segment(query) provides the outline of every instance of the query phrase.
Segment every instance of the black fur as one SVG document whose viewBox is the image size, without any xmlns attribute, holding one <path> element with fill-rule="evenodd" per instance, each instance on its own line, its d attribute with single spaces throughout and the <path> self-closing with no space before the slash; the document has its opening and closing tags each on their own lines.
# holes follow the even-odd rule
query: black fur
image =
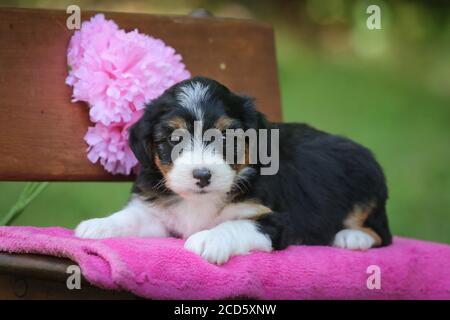
<svg viewBox="0 0 450 320">
<path fill-rule="evenodd" d="M 369 150 L 348 139 L 319 131 L 304 124 L 270 124 L 269 127 L 280 129 L 280 168 L 276 175 L 269 176 L 255 175 L 249 196 L 259 199 L 275 212 L 259 220 L 261 230 L 270 235 L 275 249 L 281 249 L 291 244 L 327 245 L 331 243 L 336 233 L 344 228 L 342 224 L 355 205 L 365 205 L 373 202 L 375 207 L 370 214 L 365 226 L 373 229 L 382 238 L 382 245 L 391 244 L 391 235 L 388 227 L 385 206 L 388 195 L 384 176 L 382 170 Z"/>
</svg>

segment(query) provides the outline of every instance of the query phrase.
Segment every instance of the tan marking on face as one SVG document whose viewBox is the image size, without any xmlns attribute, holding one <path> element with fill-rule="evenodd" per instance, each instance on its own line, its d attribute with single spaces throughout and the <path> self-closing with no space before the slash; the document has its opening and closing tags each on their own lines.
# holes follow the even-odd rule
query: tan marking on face
<svg viewBox="0 0 450 320">
<path fill-rule="evenodd" d="M 215 126 L 216 128 L 222 131 L 227 129 L 228 128 L 229 128 L 233 120 L 230 118 L 226 116 L 222 116 L 216 121 Z"/>
<path fill-rule="evenodd" d="M 375 239 L 375 245 L 378 246 L 382 243 L 380 236 L 372 229 L 364 226 L 364 224 L 370 214 L 375 207 L 375 203 L 370 203 L 366 205 L 355 205 L 353 210 L 349 214 L 344 222 L 344 226 L 349 229 L 359 230 L 364 232 L 368 234 Z"/>
<path fill-rule="evenodd" d="M 187 125 L 185 120 L 183 118 L 179 117 L 174 117 L 168 121 L 170 126 L 174 128 L 175 129 L 187 129 Z"/>
<path fill-rule="evenodd" d="M 236 163 L 232 164 L 232 167 L 235 171 L 236 169 L 237 174 L 244 169 L 250 164 L 250 160 L 249 147 L 247 142 L 245 145 L 244 162 L 242 163 Z"/>
<path fill-rule="evenodd" d="M 172 164 L 162 164 L 161 160 L 158 155 L 155 155 L 154 159 L 157 167 L 163 175 L 165 178 L 169 172 L 172 168 Z"/>
</svg>

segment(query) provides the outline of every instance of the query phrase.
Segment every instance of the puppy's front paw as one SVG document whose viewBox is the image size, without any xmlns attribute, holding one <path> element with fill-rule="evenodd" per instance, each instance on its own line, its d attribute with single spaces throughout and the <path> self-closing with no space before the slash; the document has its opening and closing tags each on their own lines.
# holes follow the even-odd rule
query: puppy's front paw
<svg viewBox="0 0 450 320">
<path fill-rule="evenodd" d="M 75 229 L 75 236 L 83 238 L 105 238 L 122 236 L 126 236 L 127 233 L 123 226 L 116 223 L 113 219 L 109 218 L 96 218 L 81 222 Z"/>
<path fill-rule="evenodd" d="M 228 261 L 228 260 L 233 253 L 232 246 L 232 241 L 229 239 L 227 239 L 227 235 L 223 233 L 213 229 L 211 230 L 206 230 L 198 232 L 190 236 L 186 241 L 184 246 L 184 248 L 195 253 L 207 260 L 208 262 L 216 264 L 222 264 Z"/>
<path fill-rule="evenodd" d="M 355 250 L 366 250 L 370 248 L 374 245 L 375 241 L 373 237 L 366 233 L 359 230 L 345 229 L 338 232 L 335 237 L 333 245 L 337 247 Z"/>
</svg>

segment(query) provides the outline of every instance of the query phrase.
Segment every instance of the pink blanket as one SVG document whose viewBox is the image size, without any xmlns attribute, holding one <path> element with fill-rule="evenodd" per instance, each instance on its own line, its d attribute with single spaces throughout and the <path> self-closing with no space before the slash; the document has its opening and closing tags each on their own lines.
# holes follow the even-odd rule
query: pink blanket
<svg viewBox="0 0 450 320">
<path fill-rule="evenodd" d="M 69 258 L 79 264 L 86 279 L 93 284 L 107 289 L 126 290 L 145 298 L 182 299 L 217 299 L 241 296 L 263 299 L 450 299 L 450 246 L 446 245 L 396 237 L 392 246 L 370 250 L 366 252 L 356 252 L 328 247 L 291 246 L 285 250 L 271 253 L 255 252 L 246 256 L 234 257 L 223 266 L 212 265 L 194 254 L 184 250 L 182 240 L 171 238 L 113 238 L 101 240 L 80 239 L 73 236 L 73 231 L 61 228 L 9 227 L 0 227 L 0 251 L 16 253 L 36 253 Z"/>
</svg>

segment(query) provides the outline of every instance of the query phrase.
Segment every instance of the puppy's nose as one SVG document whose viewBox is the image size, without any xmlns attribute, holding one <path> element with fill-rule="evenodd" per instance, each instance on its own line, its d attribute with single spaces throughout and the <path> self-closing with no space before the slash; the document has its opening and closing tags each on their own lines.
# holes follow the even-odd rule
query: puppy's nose
<svg viewBox="0 0 450 320">
<path fill-rule="evenodd" d="M 193 170 L 193 177 L 198 180 L 197 185 L 202 188 L 210 184 L 211 174 L 210 170 L 206 168 L 199 168 Z"/>
</svg>

